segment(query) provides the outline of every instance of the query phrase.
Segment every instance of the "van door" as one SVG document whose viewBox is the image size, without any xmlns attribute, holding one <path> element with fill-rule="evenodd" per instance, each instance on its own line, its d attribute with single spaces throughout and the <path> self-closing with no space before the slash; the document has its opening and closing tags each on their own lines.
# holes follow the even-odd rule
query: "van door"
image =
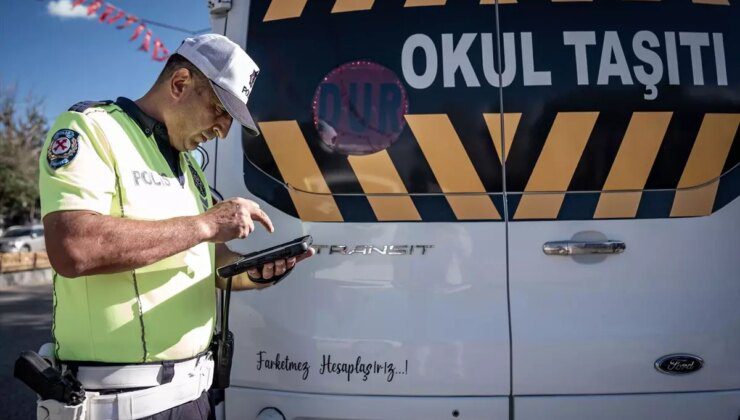
<svg viewBox="0 0 740 420">
<path fill-rule="evenodd" d="M 505 223 L 503 219 L 503 178 L 499 155 L 489 133 L 487 118 L 499 120 L 499 89 L 485 81 L 481 60 L 493 60 L 492 43 L 495 38 L 494 6 L 469 2 L 337 1 L 263 1 L 233 2 L 232 10 L 213 25 L 244 46 L 262 69 L 248 103 L 262 133 L 257 139 L 231 135 L 211 149 L 211 180 L 224 196 L 242 196 L 258 201 L 275 223 L 277 233 L 269 238 L 259 228 L 245 240 L 230 242 L 230 247 L 246 252 L 309 233 L 318 252 L 281 283 L 263 291 L 232 296 L 231 323 L 237 342 L 226 406 L 227 418 L 253 418 L 264 408 L 275 407 L 287 418 L 356 419 L 508 418 L 510 385 Z M 474 77 L 484 85 L 472 87 Z"/>
<path fill-rule="evenodd" d="M 506 71 L 518 63 L 503 90 L 504 139 L 507 146 L 506 182 L 509 223 L 509 260 L 514 411 L 515 419 L 618 418 L 684 419 L 735 418 L 740 414 L 740 259 L 739 140 L 740 107 L 739 10 L 737 2 L 684 1 L 664 2 L 565 2 L 533 1 L 499 5 Z"/>
</svg>

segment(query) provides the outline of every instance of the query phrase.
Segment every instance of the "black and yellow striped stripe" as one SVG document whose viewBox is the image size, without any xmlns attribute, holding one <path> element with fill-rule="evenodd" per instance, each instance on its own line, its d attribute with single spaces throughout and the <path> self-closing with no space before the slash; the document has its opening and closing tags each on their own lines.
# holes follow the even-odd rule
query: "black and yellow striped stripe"
<svg viewBox="0 0 740 420">
<path fill-rule="evenodd" d="M 689 158 L 681 177 L 671 211 L 671 217 L 692 216 L 704 216 L 712 213 L 719 185 L 719 179 L 740 123 L 740 114 L 707 114 L 703 121 Z"/>
<path fill-rule="evenodd" d="M 407 190 L 387 152 L 384 150 L 373 154 L 362 156 L 350 156 L 348 160 L 361 185 L 376 216 L 378 221 L 394 220 L 399 221 L 420 221 L 421 217 L 408 194 Z"/>
<path fill-rule="evenodd" d="M 565 195 L 551 192 L 567 191 L 567 190 L 581 156 L 595 124 L 598 112 L 565 112 L 557 115 L 546 141 L 543 149 L 526 186 L 524 194 L 514 215 L 514 220 L 529 219 L 556 219 Z"/>
<path fill-rule="evenodd" d="M 273 122 L 264 122 L 259 124 L 263 136 L 286 184 L 299 217 L 303 220 L 312 221 L 343 221 L 342 216 L 322 174 L 308 147 L 305 139 L 296 121 L 277 121 Z"/>
<path fill-rule="evenodd" d="M 671 112 L 639 112 L 633 114 L 619 150 L 605 183 L 593 218 L 632 218 L 636 216 L 641 196 L 659 149 L 668 127 L 672 114 Z"/>
<path fill-rule="evenodd" d="M 595 189 L 578 187 L 579 177 L 593 178 L 593 173 L 579 169 L 588 163 L 590 148 L 602 153 L 602 139 L 596 135 L 600 125 L 610 122 L 611 116 L 601 112 L 557 112 L 551 120 L 544 119 L 546 136 L 539 151 L 535 145 L 537 141 L 520 127 L 528 116 L 515 113 L 498 114 L 483 114 L 480 118 L 486 123 L 498 160 L 510 167 L 521 167 L 527 171 L 519 181 L 524 187 L 517 190 L 515 178 L 509 184 L 511 220 L 601 219 L 706 216 L 735 199 L 740 193 L 738 152 L 740 113 L 709 113 L 697 116 L 696 131 L 686 129 L 687 116 L 668 111 L 656 112 L 635 112 L 615 121 L 624 121 L 623 134 L 617 141 L 603 181 L 588 179 L 584 181 L 600 183 Z M 296 121 L 260 122 L 265 141 L 288 191 L 297 216 L 307 221 L 428 221 L 436 210 L 451 215 L 434 220 L 502 220 L 500 190 L 485 188 L 483 178 L 448 115 L 444 114 L 406 115 L 411 140 L 415 141 L 439 188 L 439 194 L 416 194 L 410 191 L 401 175 L 401 166 L 412 162 L 395 162 L 388 151 L 346 158 L 352 174 L 338 175 L 355 177 L 361 190 L 355 196 L 368 201 L 371 215 L 358 220 L 352 210 L 341 205 L 342 193 L 332 191 Z M 691 144 L 685 157 L 677 150 L 676 141 L 687 143 Z M 529 170 L 521 149 L 528 157 L 537 154 Z M 679 178 L 674 182 L 665 172 L 676 173 Z M 502 124 L 504 129 L 503 145 L 507 152 L 503 155 L 501 133 Z M 610 132 L 618 131 L 607 125 Z"/>
<path fill-rule="evenodd" d="M 271 0 L 268 8 L 263 18 L 263 22 L 282 20 L 300 17 L 303 13 L 309 1 L 327 1 L 325 0 Z M 378 3 L 383 0 L 335 0 L 330 13 L 342 13 L 364 11 L 370 10 Z M 444 6 L 452 2 L 447 0 L 405 0 L 403 4 L 403 8 Z M 689 1 L 694 4 L 705 5 L 717 5 L 730 6 L 730 0 L 674 0 L 677 1 Z M 553 3 L 561 4 L 564 3 L 593 3 L 595 0 L 549 0 Z M 496 0 L 479 0 L 479 5 L 495 5 Z M 498 0 L 498 4 L 515 4 L 520 3 L 516 0 Z M 659 2 L 662 0 L 622 0 L 626 2 Z M 670 3 L 666 0 L 665 3 Z"/>
<path fill-rule="evenodd" d="M 487 195 L 480 178 L 476 172 L 464 148 L 447 115 L 440 114 L 430 115 L 406 115 L 406 119 L 419 144 L 426 159 L 430 165 L 438 182 L 458 220 L 500 220 L 500 215 Z"/>
</svg>

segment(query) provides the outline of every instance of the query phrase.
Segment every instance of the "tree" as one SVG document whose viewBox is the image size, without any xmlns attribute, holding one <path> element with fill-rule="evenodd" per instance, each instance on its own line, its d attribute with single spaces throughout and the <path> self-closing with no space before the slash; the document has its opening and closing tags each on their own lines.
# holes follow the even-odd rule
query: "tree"
<svg viewBox="0 0 740 420">
<path fill-rule="evenodd" d="M 38 168 L 39 155 L 48 129 L 47 122 L 41 111 L 42 101 L 29 94 L 23 103 L 18 100 L 15 87 L 0 86 L 0 224 L 3 220 L 7 224 L 20 224 L 29 222 L 37 218 L 39 213 Z"/>
</svg>

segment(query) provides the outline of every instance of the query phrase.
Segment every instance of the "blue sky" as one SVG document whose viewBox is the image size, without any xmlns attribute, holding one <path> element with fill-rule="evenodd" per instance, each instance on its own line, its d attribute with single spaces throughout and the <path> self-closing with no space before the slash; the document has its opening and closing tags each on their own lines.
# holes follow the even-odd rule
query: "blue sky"
<svg viewBox="0 0 740 420">
<path fill-rule="evenodd" d="M 0 68 L 0 82 L 3 86 L 16 85 L 20 99 L 29 93 L 44 99 L 43 111 L 51 124 L 56 116 L 78 101 L 87 100 L 114 99 L 120 95 L 135 99 L 143 95 L 155 79 L 164 64 L 151 59 L 149 54 L 137 50 L 144 34 L 137 41 L 129 42 L 135 26 L 119 30 L 96 19 L 74 18 L 62 18 L 49 13 L 49 4 L 67 0 L 0 0 L 0 54 L 3 58 Z M 143 18 L 193 30 L 210 28 L 206 0 L 118 0 L 110 3 L 128 12 Z M 174 51 L 187 34 L 151 25 L 154 37 L 159 37 L 170 51 Z"/>
</svg>

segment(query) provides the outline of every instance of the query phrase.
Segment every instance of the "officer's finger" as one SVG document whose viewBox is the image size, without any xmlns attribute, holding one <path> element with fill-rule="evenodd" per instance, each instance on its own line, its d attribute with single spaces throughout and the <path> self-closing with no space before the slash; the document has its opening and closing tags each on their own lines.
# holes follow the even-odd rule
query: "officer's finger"
<svg viewBox="0 0 740 420">
<path fill-rule="evenodd" d="M 259 279 L 261 278 L 261 274 L 258 268 L 252 268 L 247 270 L 247 274 L 250 275 L 248 276 L 254 279 Z"/>
<path fill-rule="evenodd" d="M 253 220 L 247 216 L 245 216 L 243 220 L 243 222 L 247 231 L 247 235 L 248 234 L 254 231 L 255 228 Z"/>
<path fill-rule="evenodd" d="M 314 255 L 315 255 L 316 250 L 311 247 L 309 247 L 309 249 L 304 253 L 296 257 L 296 262 L 299 262 Z"/>
<path fill-rule="evenodd" d="M 274 233 L 274 227 L 269 217 L 262 209 L 256 208 L 251 212 L 252 219 L 259 221 L 270 233 Z"/>
<path fill-rule="evenodd" d="M 296 257 L 292 257 L 288 259 L 286 263 L 287 267 L 287 269 L 292 269 L 295 265 L 297 261 L 296 262 Z"/>
<path fill-rule="evenodd" d="M 274 273 L 274 264 L 272 263 L 265 263 L 262 269 L 262 277 L 267 280 L 273 277 Z"/>
<path fill-rule="evenodd" d="M 279 276 L 285 273 L 286 269 L 286 260 L 284 259 L 281 259 L 274 261 L 275 267 L 274 271 L 274 275 Z"/>
</svg>

